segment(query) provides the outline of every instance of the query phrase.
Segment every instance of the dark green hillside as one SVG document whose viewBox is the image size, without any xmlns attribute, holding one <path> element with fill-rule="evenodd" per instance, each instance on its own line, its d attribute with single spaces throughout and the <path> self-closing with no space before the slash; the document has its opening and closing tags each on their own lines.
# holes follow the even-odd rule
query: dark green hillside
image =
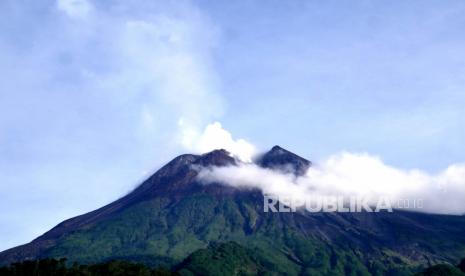
<svg viewBox="0 0 465 276">
<path fill-rule="evenodd" d="M 169 267 L 178 264 L 194 251 L 207 247 L 213 242 L 221 242 L 234 241 L 255 252 L 260 252 L 259 259 L 266 260 L 264 267 L 273 271 L 296 275 L 301 273 L 308 274 L 320 273 L 324 275 L 364 275 L 393 272 L 397 275 L 403 272 L 409 273 L 422 263 L 417 260 L 412 260 L 377 242 L 371 240 L 367 231 L 361 241 L 347 239 L 346 233 L 333 233 L 342 230 L 333 217 L 329 214 L 306 217 L 300 214 L 262 213 L 258 194 L 241 194 L 219 200 L 214 196 L 198 193 L 174 202 L 166 198 L 157 198 L 137 204 L 100 222 L 73 232 L 63 237 L 57 245 L 42 253 L 40 257 L 66 258 L 82 263 L 102 262 L 111 259 L 121 259 L 144 263 L 153 267 L 161 265 Z M 318 227 L 329 235 L 334 235 L 331 241 L 325 241 L 323 236 L 315 232 L 313 227 Z M 416 238 L 405 229 L 403 235 L 410 239 L 424 238 L 420 235 Z M 350 218 L 338 218 L 343 225 Z M 389 220 L 389 213 L 379 220 Z M 440 242 L 431 240 L 431 247 Z M 391 220 L 390 225 L 398 222 Z M 312 226 L 305 226 L 310 221 Z"/>
<path fill-rule="evenodd" d="M 263 255 L 263 253 L 256 250 L 248 249 L 234 242 L 228 242 L 226 243 L 212 244 L 206 249 L 201 249 L 194 252 L 182 262 L 176 270 L 181 275 L 256 275 L 271 274 L 273 264 L 269 263 Z"/>
</svg>

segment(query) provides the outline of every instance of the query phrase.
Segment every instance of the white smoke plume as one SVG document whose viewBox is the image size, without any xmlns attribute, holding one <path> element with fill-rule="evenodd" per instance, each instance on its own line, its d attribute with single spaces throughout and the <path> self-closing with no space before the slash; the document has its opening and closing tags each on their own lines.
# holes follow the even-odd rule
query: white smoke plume
<svg viewBox="0 0 465 276">
<path fill-rule="evenodd" d="M 89 1 L 85 0 L 58 0 L 57 3 L 57 8 L 62 11 L 66 13 L 69 17 L 77 19 L 82 19 L 86 17 L 91 11 L 93 8 L 92 4 Z"/>
<path fill-rule="evenodd" d="M 256 153 L 256 148 L 250 143 L 243 139 L 233 139 L 231 133 L 224 129 L 220 122 L 215 122 L 208 125 L 202 133 L 199 133 L 196 129 L 192 128 L 186 127 L 183 120 L 180 120 L 178 124 L 184 131 L 182 141 L 183 145 L 188 149 L 200 153 L 205 153 L 217 149 L 225 149 L 240 160 L 244 162 L 251 162 Z"/>
<path fill-rule="evenodd" d="M 184 125 L 202 132 L 204 126 L 220 117 L 224 110 L 222 96 L 219 92 L 221 84 L 214 65 L 213 51 L 221 34 L 215 23 L 198 7 L 189 1 L 136 0 L 132 1 L 66 0 L 42 1 L 26 1 L 6 0 L 0 2 L 1 31 L 0 36 L 0 109 L 3 113 L 0 117 L 0 194 L 4 195 L 0 203 L 0 250 L 31 240 L 63 220 L 97 208 L 126 193 L 149 172 L 174 156 L 186 151 L 179 145 L 185 129 L 176 124 L 183 117 Z"/>
<path fill-rule="evenodd" d="M 263 168 L 255 164 L 241 164 L 237 166 L 205 168 L 199 172 L 198 178 L 205 183 L 220 183 L 237 187 L 254 187 L 259 188 L 266 194 L 270 194 L 303 202 L 310 198 L 329 196 L 354 196 L 368 198 L 369 203 L 380 197 L 388 197 L 392 202 L 422 200 L 423 208 L 410 208 L 417 211 L 442 214 L 465 214 L 465 164 L 452 165 L 438 174 L 432 174 L 419 170 L 405 170 L 386 165 L 380 158 L 365 154 L 357 154 L 345 152 L 330 157 L 318 165 L 310 168 L 305 175 L 298 177 L 292 174 Z"/>
</svg>

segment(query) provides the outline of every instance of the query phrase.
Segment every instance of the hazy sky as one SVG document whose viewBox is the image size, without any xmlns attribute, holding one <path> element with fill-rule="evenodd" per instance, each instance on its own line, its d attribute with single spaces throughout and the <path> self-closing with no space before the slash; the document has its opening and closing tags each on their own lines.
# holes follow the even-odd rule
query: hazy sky
<svg viewBox="0 0 465 276">
<path fill-rule="evenodd" d="M 378 1 L 260 1 L 44 0 L 2 0 L 0 7 L 0 250 L 29 241 L 64 219 L 92 210 L 128 192 L 151 172 L 176 155 L 188 151 L 203 151 L 205 142 L 201 134 L 207 125 L 217 121 L 236 138 L 244 138 L 262 150 L 278 144 L 317 162 L 340 151 L 365 152 L 379 157 L 387 164 L 402 169 L 418 168 L 432 174 L 465 160 L 465 36 L 465 1 L 451 1 Z M 239 146 L 249 149 L 247 142 L 239 140 Z M 220 137 L 231 139 L 225 130 Z"/>
</svg>

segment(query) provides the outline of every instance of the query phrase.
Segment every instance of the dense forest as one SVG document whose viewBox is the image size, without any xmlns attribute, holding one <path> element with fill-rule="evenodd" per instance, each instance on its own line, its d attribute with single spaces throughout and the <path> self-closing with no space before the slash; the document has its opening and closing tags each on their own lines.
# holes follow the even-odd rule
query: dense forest
<svg viewBox="0 0 465 276">
<path fill-rule="evenodd" d="M 0 276 L 38 276 L 42 275 L 53 276 L 95 276 L 99 275 L 120 276 L 154 276 L 177 275 L 275 275 L 273 267 L 263 259 L 257 256 L 251 251 L 233 242 L 216 244 L 208 248 L 199 250 L 193 253 L 177 266 L 171 269 L 163 268 L 152 268 L 144 264 L 121 260 L 115 260 L 94 264 L 81 264 L 75 263 L 69 264 L 65 258 L 57 260 L 51 259 L 31 260 L 13 264 L 0 268 Z M 432 266 L 416 274 L 416 276 L 465 276 L 465 258 L 457 266 L 442 264 Z"/>
</svg>

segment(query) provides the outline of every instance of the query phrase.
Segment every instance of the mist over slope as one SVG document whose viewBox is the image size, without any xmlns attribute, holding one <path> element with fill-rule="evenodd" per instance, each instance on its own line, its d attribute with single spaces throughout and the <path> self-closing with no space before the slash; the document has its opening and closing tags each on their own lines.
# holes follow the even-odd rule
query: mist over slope
<svg viewBox="0 0 465 276">
<path fill-rule="evenodd" d="M 291 154 L 277 145 L 256 163 L 244 162 L 231 166 L 202 168 L 199 172 L 198 179 L 204 183 L 222 183 L 226 185 L 243 188 L 248 187 L 261 189 L 264 193 L 275 195 L 282 198 L 290 198 L 300 202 L 304 202 L 313 198 L 335 196 L 366 198 L 368 202 L 374 204 L 378 199 L 383 198 L 389 199 L 392 203 L 410 202 L 410 206 L 401 206 L 408 210 L 440 214 L 453 214 L 460 215 L 465 213 L 465 164 L 452 165 L 437 174 L 431 174 L 417 169 L 413 170 L 404 170 L 384 164 L 380 158 L 366 154 L 359 154 L 346 152 L 332 156 L 320 163 L 310 165 L 311 163 L 300 164 L 292 160 L 285 160 L 280 164 L 275 164 L 270 168 L 261 166 L 269 155 L 285 158 Z M 413 205 L 420 202 L 420 206 Z"/>
</svg>

